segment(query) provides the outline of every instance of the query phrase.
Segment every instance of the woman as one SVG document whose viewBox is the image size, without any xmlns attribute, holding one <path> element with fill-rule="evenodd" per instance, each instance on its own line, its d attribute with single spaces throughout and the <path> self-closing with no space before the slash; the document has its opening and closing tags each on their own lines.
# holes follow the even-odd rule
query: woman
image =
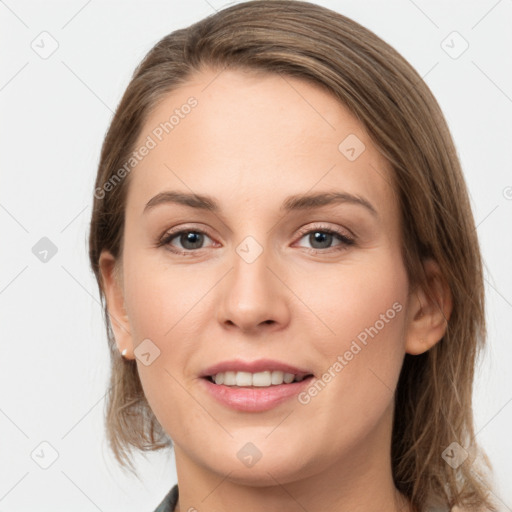
<svg viewBox="0 0 512 512">
<path fill-rule="evenodd" d="M 113 365 L 106 420 L 110 444 L 120 463 L 132 468 L 128 450 L 174 447 L 178 480 L 156 511 L 257 510 L 495 510 L 485 470 L 491 464 L 474 441 L 471 392 L 475 360 L 485 341 L 483 278 L 478 243 L 467 191 L 450 133 L 435 98 L 421 78 L 399 54 L 371 32 L 342 15 L 310 3 L 266 0 L 237 4 L 160 40 L 137 68 L 106 134 L 97 177 L 90 235 L 90 258 L 104 304 Z"/>
</svg>

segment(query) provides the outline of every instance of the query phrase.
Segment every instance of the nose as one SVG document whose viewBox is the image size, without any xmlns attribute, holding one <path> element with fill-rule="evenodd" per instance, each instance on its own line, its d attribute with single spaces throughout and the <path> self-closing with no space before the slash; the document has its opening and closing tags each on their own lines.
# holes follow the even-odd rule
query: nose
<svg viewBox="0 0 512 512">
<path fill-rule="evenodd" d="M 247 260 L 235 253 L 233 259 L 233 267 L 221 284 L 217 313 L 217 320 L 227 329 L 239 329 L 244 332 L 254 334 L 260 331 L 268 332 L 283 329 L 290 322 L 290 302 L 293 295 L 284 283 L 286 280 L 280 267 L 270 256 L 270 251 L 265 250 L 253 261 Z"/>
</svg>

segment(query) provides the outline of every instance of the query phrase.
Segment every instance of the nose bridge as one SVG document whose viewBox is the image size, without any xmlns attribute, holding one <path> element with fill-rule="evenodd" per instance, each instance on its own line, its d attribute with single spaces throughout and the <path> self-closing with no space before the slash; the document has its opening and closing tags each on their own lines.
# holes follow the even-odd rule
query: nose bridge
<svg viewBox="0 0 512 512">
<path fill-rule="evenodd" d="M 254 236 L 246 236 L 235 248 L 232 258 L 232 269 L 222 289 L 222 297 L 218 311 L 219 319 L 222 323 L 234 324 L 244 330 L 251 330 L 262 324 L 276 323 L 282 324 L 288 321 L 289 314 L 287 304 L 286 289 L 275 275 L 278 264 L 271 250 L 271 244 L 267 242 L 260 243 Z"/>
<path fill-rule="evenodd" d="M 267 287 L 272 284 L 264 281 L 269 281 L 269 272 L 268 267 L 273 259 L 270 251 L 268 242 L 259 243 L 253 236 L 247 236 L 238 245 L 235 249 L 235 255 L 233 259 L 234 270 L 233 275 L 234 285 L 244 290 L 253 289 L 258 292 L 258 288 L 262 288 L 260 292 L 264 291 L 263 288 Z"/>
</svg>

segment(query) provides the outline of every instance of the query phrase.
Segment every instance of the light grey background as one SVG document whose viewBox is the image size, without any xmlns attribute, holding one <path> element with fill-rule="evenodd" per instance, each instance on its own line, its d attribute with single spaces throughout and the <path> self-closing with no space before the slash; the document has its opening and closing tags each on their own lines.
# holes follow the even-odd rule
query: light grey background
<svg viewBox="0 0 512 512">
<path fill-rule="evenodd" d="M 227 2 L 198 0 L 182 2 L 80 0 L 53 2 L 0 0 L 2 63 L 0 71 L 1 147 L 0 219 L 2 234 L 0 257 L 1 364 L 0 431 L 0 511 L 152 511 L 176 480 L 173 455 L 155 454 L 137 458 L 142 482 L 121 473 L 106 445 L 103 432 L 103 408 L 109 368 L 108 353 L 97 289 L 87 258 L 87 232 L 100 146 L 112 114 L 137 63 L 160 37 L 214 12 Z M 319 1 L 370 28 L 404 55 L 426 80 L 443 109 L 455 139 L 469 187 L 486 267 L 489 346 L 476 375 L 474 401 L 477 439 L 490 456 L 498 478 L 497 496 L 503 501 L 503 510 L 512 510 L 512 443 L 510 435 L 512 420 L 512 342 L 511 222 L 512 218 L 511 128 L 512 102 L 511 44 L 512 8 L 511 0 L 451 1 L 402 0 L 382 1 Z M 58 252 L 43 263 L 32 251 L 43 236 L 51 240 Z M 52 462 L 52 449 L 59 456 L 46 470 L 39 466 Z M 459 56 L 466 40 L 470 47 Z M 55 44 L 59 46 L 51 56 L 47 55 Z"/>
</svg>

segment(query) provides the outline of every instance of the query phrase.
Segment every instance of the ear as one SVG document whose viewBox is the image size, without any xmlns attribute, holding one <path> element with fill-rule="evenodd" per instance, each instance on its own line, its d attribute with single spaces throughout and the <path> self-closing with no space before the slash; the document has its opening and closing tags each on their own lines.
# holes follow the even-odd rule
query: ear
<svg viewBox="0 0 512 512">
<path fill-rule="evenodd" d="M 406 330 L 405 345 L 406 352 L 413 355 L 417 355 L 427 351 L 438 342 L 445 335 L 452 309 L 453 301 L 450 288 L 437 263 L 430 259 L 423 262 L 427 282 L 422 286 L 418 286 L 410 295 Z"/>
<path fill-rule="evenodd" d="M 106 300 L 110 320 L 118 348 L 121 353 L 126 349 L 125 358 L 130 359 L 134 359 L 132 338 L 130 326 L 125 306 L 123 281 L 122 276 L 122 268 L 120 262 L 116 264 L 116 260 L 109 251 L 103 250 L 99 259 L 99 266 L 102 278 L 103 290 Z"/>
</svg>

